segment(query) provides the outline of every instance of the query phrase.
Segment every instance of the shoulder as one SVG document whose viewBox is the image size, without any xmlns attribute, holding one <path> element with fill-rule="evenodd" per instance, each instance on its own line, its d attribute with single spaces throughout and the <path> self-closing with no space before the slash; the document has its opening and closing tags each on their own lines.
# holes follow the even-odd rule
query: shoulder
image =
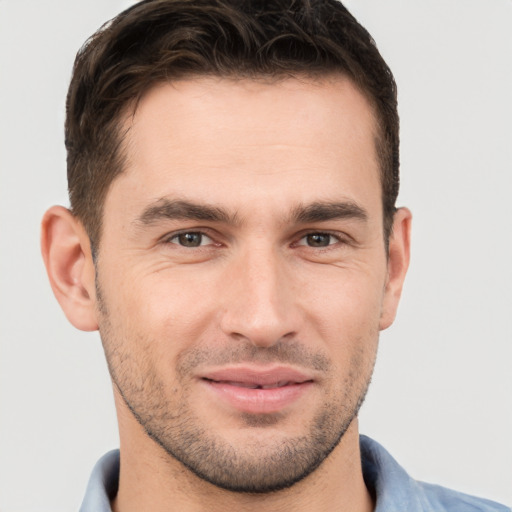
<svg viewBox="0 0 512 512">
<path fill-rule="evenodd" d="M 397 512 L 401 511 L 414 512 L 512 512 L 510 508 L 492 501 L 472 496 L 439 486 L 417 481 L 410 477 L 407 473 L 398 463 L 380 444 L 365 436 L 360 436 L 360 444 L 363 473 L 367 487 L 374 496 L 376 503 L 375 512 Z"/>
<path fill-rule="evenodd" d="M 418 487 L 424 495 L 425 502 L 431 507 L 427 510 L 437 511 L 458 512 L 511 512 L 510 508 L 490 500 L 469 495 L 440 486 L 421 482 L 417 482 Z"/>
</svg>

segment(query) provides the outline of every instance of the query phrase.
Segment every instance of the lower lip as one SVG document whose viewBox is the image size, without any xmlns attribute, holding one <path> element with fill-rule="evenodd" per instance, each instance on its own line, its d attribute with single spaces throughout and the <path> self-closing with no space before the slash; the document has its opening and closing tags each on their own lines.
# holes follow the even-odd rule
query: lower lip
<svg viewBox="0 0 512 512">
<path fill-rule="evenodd" d="M 218 382 L 207 380 L 201 381 L 206 384 L 211 390 L 232 406 L 242 412 L 256 414 L 267 414 L 281 412 L 285 408 L 295 402 L 314 384 L 311 381 L 278 387 L 280 388 L 258 389 L 240 387 L 224 382 Z"/>
</svg>

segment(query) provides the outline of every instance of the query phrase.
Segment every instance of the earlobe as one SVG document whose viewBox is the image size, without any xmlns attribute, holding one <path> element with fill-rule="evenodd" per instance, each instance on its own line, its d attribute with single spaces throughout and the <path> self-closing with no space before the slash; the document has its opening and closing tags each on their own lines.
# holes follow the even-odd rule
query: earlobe
<svg viewBox="0 0 512 512">
<path fill-rule="evenodd" d="M 410 234 L 412 215 L 410 211 L 406 208 L 399 208 L 396 212 L 394 218 L 392 235 L 390 235 L 388 257 L 388 272 L 379 327 L 383 330 L 389 327 L 394 321 L 398 307 L 403 285 L 409 264 L 410 256 Z"/>
<path fill-rule="evenodd" d="M 95 271 L 91 253 L 89 239 L 81 223 L 65 207 L 55 206 L 47 211 L 43 217 L 41 235 L 41 248 L 44 261 L 52 289 L 68 320 L 80 330 L 90 331 L 98 329 L 96 315 L 95 278 Z"/>
</svg>

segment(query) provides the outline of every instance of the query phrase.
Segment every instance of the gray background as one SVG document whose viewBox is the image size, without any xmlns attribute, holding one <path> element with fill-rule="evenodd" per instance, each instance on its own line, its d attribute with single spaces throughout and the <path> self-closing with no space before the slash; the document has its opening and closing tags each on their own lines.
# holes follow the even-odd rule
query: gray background
<svg viewBox="0 0 512 512">
<path fill-rule="evenodd" d="M 399 83 L 402 130 L 402 189 L 399 203 L 410 206 L 414 214 L 412 263 L 396 325 L 382 335 L 380 354 L 372 387 L 361 415 L 361 430 L 383 443 L 414 477 L 512 504 L 512 371 L 512 228 L 512 2 L 508 0 L 352 0 L 345 3 L 373 35 Z M 45 209 L 53 203 L 67 204 L 63 138 L 64 100 L 74 55 L 81 44 L 100 24 L 131 3 L 119 0 L 59 1 L 0 0 L 0 384 L 0 511 L 66 511 L 78 509 L 91 468 L 98 457 L 118 443 L 110 384 L 97 333 L 82 333 L 69 326 L 51 293 L 39 254 L 39 221 Z"/>
</svg>

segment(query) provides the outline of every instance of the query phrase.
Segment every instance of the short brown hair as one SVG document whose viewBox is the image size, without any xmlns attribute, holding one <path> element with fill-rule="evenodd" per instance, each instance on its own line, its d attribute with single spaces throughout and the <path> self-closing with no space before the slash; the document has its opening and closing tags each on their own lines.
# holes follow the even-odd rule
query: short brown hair
<svg viewBox="0 0 512 512">
<path fill-rule="evenodd" d="M 67 99 L 66 138 L 68 185 L 72 212 L 83 224 L 94 248 L 99 244 L 103 204 L 110 184 L 123 169 L 121 118 L 129 105 L 136 105 L 142 94 L 154 84 L 190 76 L 216 76 L 238 78 L 281 78 L 291 76 L 317 76 L 339 73 L 349 77 L 367 97 L 373 106 L 379 129 L 376 145 L 380 165 L 385 237 L 387 242 L 391 230 L 399 182 L 399 127 L 396 86 L 391 72 L 381 56 L 371 36 L 337 0 L 145 0 L 128 9 L 106 24 L 87 41 L 77 54 Z"/>
</svg>

